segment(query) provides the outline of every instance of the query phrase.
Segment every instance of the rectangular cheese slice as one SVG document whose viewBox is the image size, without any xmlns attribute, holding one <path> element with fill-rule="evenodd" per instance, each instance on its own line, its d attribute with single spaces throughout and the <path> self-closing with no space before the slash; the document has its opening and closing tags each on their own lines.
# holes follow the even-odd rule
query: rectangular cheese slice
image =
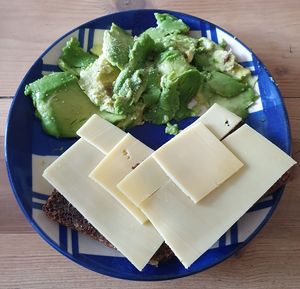
<svg viewBox="0 0 300 289">
<path fill-rule="evenodd" d="M 126 176 L 117 186 L 136 206 L 140 205 L 142 201 L 146 199 L 169 180 L 169 178 L 152 157 L 152 155 Z M 241 118 L 228 110 L 217 104 L 214 104 L 200 117 L 190 126 L 186 128 L 186 130 L 198 122 L 202 122 L 211 132 L 213 132 L 218 139 L 222 139 L 226 135 L 241 122 Z"/>
<path fill-rule="evenodd" d="M 89 143 L 93 145 L 105 154 L 108 154 L 113 148 L 126 134 L 125 132 L 116 126 L 105 120 L 98 115 L 94 114 L 93 116 L 89 118 L 87 122 L 77 131 L 77 134 L 84 139 Z"/>
<path fill-rule="evenodd" d="M 206 112 L 193 123 L 194 124 L 201 121 L 218 139 L 222 139 L 240 123 L 242 119 L 238 116 L 225 108 L 216 103 L 210 107 Z"/>
<path fill-rule="evenodd" d="M 296 162 L 286 154 L 269 141 L 247 125 L 245 125 L 224 139 L 223 142 L 245 165 L 242 169 L 203 199 L 199 203 L 195 204 L 171 181 L 166 184 L 144 201 L 141 205 L 143 211 L 182 263 L 187 268 L 200 256 L 206 251 L 262 196 L 283 174 L 293 166 Z"/>
<path fill-rule="evenodd" d="M 130 199 L 117 188 L 117 184 L 129 173 L 152 153 L 154 151 L 148 147 L 131 135 L 127 134 L 103 159 L 94 169 L 89 176 L 96 182 L 104 188 L 132 214 L 140 223 L 144 223 L 147 219 L 140 209 L 130 201 Z"/>
<path fill-rule="evenodd" d="M 159 164 L 154 160 L 152 156 L 150 156 L 145 160 L 136 168 L 121 180 L 117 186 L 121 192 L 123 192 L 135 205 L 139 207 L 142 202 L 167 182 L 168 182 L 169 178 L 166 174 L 161 168 Z"/>
<path fill-rule="evenodd" d="M 172 181 L 188 196 L 196 203 L 199 201 L 233 175 L 243 166 L 243 163 L 223 144 L 220 141 L 202 122 L 198 122 L 187 130 L 185 130 L 165 144 L 156 151 L 152 155 Z"/>
<path fill-rule="evenodd" d="M 87 176 L 105 156 L 94 147 L 82 139 L 80 139 L 46 169 L 43 175 L 82 215 L 138 269 L 142 270 L 147 263 L 164 241 L 149 221 L 143 225 L 139 224 L 131 214 L 104 189 Z"/>
</svg>

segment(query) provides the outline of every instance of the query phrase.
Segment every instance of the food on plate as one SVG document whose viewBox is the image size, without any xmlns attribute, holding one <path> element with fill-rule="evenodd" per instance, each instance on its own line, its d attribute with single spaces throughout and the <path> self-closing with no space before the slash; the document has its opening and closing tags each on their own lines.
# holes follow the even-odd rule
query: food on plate
<svg viewBox="0 0 300 289">
<path fill-rule="evenodd" d="M 75 137 L 80 124 L 84 123 L 89 117 L 95 113 L 124 130 L 133 126 L 142 124 L 146 121 L 156 124 L 166 124 L 166 133 L 175 135 L 179 133 L 178 124 L 174 123 L 188 117 L 198 116 L 203 108 L 218 103 L 243 118 L 247 116 L 249 107 L 253 104 L 258 97 L 254 91 L 255 77 L 251 76 L 250 70 L 241 66 L 225 43 L 217 44 L 205 37 L 195 38 L 189 35 L 190 28 L 182 21 L 168 14 L 154 13 L 158 27 L 152 27 L 146 30 L 138 36 L 134 36 L 113 23 L 110 29 L 104 32 L 102 48 L 99 45 L 100 39 L 95 40 L 95 45 L 90 52 L 84 51 L 79 42 L 76 38 L 72 38 L 66 43 L 58 60 L 58 65 L 65 73 L 55 72 L 45 76 L 26 86 L 25 95 L 31 95 L 37 116 L 41 119 L 43 128 L 47 133 L 56 137 Z M 75 94 L 73 103 L 69 97 Z M 65 121 L 65 111 L 69 115 Z"/>
<path fill-rule="evenodd" d="M 72 227 L 78 227 L 78 222 L 86 224 L 84 232 L 101 241 L 118 249 L 138 270 L 142 270 L 154 255 L 164 256 L 159 261 L 167 259 L 159 248 L 165 248 L 164 241 L 186 269 L 205 252 L 258 200 L 277 182 L 282 182 L 290 169 L 296 162 L 264 137 L 245 124 L 237 128 L 242 118 L 215 103 L 207 112 L 196 121 L 154 152 L 132 136 L 97 115 L 90 118 L 77 133 L 82 137 L 46 169 L 43 174 L 47 181 L 57 190 L 50 198 L 44 208 L 50 218 Z M 134 207 L 146 216 L 147 221 L 142 221 L 129 208 Z M 56 199 L 73 206 L 71 211 L 63 209 L 65 205 L 59 206 Z M 168 258 L 173 254 L 168 250 Z M 202 181 L 207 180 L 208 186 Z"/>
<path fill-rule="evenodd" d="M 59 72 L 44 76 L 44 77 L 26 86 L 25 91 L 26 95 L 31 95 L 35 109 L 36 107 L 35 114 L 41 121 L 44 131 L 51 135 L 58 137 L 60 136 L 73 137 L 77 131 L 91 115 L 98 112 L 98 108 L 86 98 L 86 96 L 80 88 L 76 77 L 71 72 Z"/>
<path fill-rule="evenodd" d="M 60 224 L 84 234 L 85 234 L 107 246 L 107 247 L 116 249 L 110 242 L 85 219 L 83 215 L 79 213 L 77 209 L 70 204 L 60 193 L 54 190 L 43 207 L 43 211 L 44 211 L 48 218 Z M 163 243 L 155 253 L 150 260 L 149 264 L 157 266 L 160 263 L 165 262 L 174 256 L 174 254 L 170 248 L 164 243 Z"/>
<path fill-rule="evenodd" d="M 258 98 L 254 89 L 256 78 L 252 76 L 250 70 L 240 65 L 224 41 L 218 44 L 205 37 L 195 38 L 188 33 L 190 29 L 183 21 L 168 14 L 155 13 L 157 25 L 146 30 L 137 37 L 113 23 L 103 34 L 103 40 L 97 38 L 90 52 L 84 50 L 77 39 L 72 37 L 64 46 L 57 63 L 62 72 L 51 73 L 25 86 L 25 95 L 31 95 L 36 116 L 40 119 L 45 132 L 56 137 L 81 137 L 74 144 L 42 172 L 44 177 L 55 189 L 43 208 L 49 219 L 86 234 L 110 247 L 119 250 L 140 272 L 148 263 L 157 265 L 176 255 L 185 268 L 189 267 L 217 241 L 263 195 L 286 181 L 291 168 L 296 162 L 260 134 L 241 122 L 248 114 L 248 109 Z M 165 124 L 165 132 L 175 136 L 155 151 L 125 131 L 133 126 L 142 124 L 146 121 L 155 124 Z M 181 131 L 177 122 L 188 117 L 200 115 L 195 122 Z M 209 109 L 201 115 L 204 108 Z"/>
</svg>

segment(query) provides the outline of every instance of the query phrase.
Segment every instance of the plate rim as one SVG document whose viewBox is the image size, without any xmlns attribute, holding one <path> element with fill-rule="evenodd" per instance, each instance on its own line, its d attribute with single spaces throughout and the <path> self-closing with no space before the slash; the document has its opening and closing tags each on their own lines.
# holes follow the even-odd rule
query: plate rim
<svg viewBox="0 0 300 289">
<path fill-rule="evenodd" d="M 64 38 L 73 32 L 83 27 L 88 26 L 100 20 L 104 17 L 111 17 L 125 15 L 128 13 L 138 13 L 142 11 L 147 11 L 149 14 L 154 12 L 176 14 L 179 18 L 183 16 L 189 18 L 196 20 L 200 20 L 212 25 L 229 35 L 242 45 L 255 56 L 258 61 L 269 77 L 273 78 L 274 86 L 279 98 L 280 105 L 282 108 L 286 123 L 287 129 L 288 149 L 287 153 L 291 156 L 291 132 L 289 119 L 282 95 L 275 80 L 267 68 L 264 64 L 252 49 L 240 40 L 240 39 L 221 27 L 205 19 L 185 13 L 172 10 L 158 9 L 135 9 L 133 10 L 129 10 L 106 14 L 85 22 L 78 26 L 68 31 L 51 43 L 34 62 L 30 67 L 24 76 L 17 89 L 10 107 L 5 126 L 4 153 L 5 161 L 9 182 L 15 198 L 25 217 L 37 233 L 53 248 L 63 255 L 77 264 L 85 268 L 104 275 L 124 280 L 141 281 L 159 281 L 176 279 L 185 277 L 199 273 L 223 262 L 249 243 L 255 238 L 272 216 L 281 198 L 285 188 L 285 185 L 278 189 L 274 194 L 276 194 L 276 198 L 273 205 L 263 220 L 250 236 L 227 254 L 212 264 L 201 269 L 197 269 L 184 273 L 164 275 L 141 275 L 127 276 L 122 273 L 107 272 L 101 268 L 97 268 L 91 264 L 87 264 L 81 260 L 79 260 L 66 252 L 57 244 L 39 227 L 31 216 L 27 212 L 14 185 L 13 177 L 14 173 L 9 159 L 10 149 L 8 146 L 8 140 L 10 137 L 10 129 L 13 110 L 16 99 L 20 92 L 25 80 L 32 69 L 54 46 Z"/>
</svg>

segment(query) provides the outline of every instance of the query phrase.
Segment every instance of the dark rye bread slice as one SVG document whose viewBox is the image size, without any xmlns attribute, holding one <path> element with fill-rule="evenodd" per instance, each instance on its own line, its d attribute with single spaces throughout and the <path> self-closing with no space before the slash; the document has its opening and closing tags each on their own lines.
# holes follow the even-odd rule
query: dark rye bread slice
<svg viewBox="0 0 300 289">
<path fill-rule="evenodd" d="M 115 247 L 102 235 L 80 214 L 78 210 L 74 207 L 58 192 L 55 189 L 50 196 L 47 201 L 43 206 L 43 210 L 50 219 L 72 229 L 85 234 L 111 248 Z M 169 247 L 165 243 L 164 242 L 151 259 L 149 263 L 153 265 L 157 265 L 168 260 L 175 255 Z"/>
<path fill-rule="evenodd" d="M 80 214 L 77 209 L 70 204 L 58 191 L 54 190 L 43 207 L 43 210 L 50 219 L 72 229 L 85 234 L 111 248 L 116 248 L 102 235 Z M 174 256 L 173 252 L 164 242 L 151 259 L 149 263 L 153 265 L 157 265 L 168 260 Z M 288 171 L 267 191 L 265 195 L 268 195 L 274 192 L 279 188 L 286 183 L 290 175 L 290 171 Z"/>
</svg>

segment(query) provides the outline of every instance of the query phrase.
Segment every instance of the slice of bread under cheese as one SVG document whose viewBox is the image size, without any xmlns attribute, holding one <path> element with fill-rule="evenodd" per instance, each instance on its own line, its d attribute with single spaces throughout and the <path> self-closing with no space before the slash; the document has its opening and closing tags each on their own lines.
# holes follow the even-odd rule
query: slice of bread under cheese
<svg viewBox="0 0 300 289">
<path fill-rule="evenodd" d="M 269 189 L 274 190 L 286 181 L 289 169 L 295 164 L 293 160 L 252 129 L 245 125 L 221 141 L 241 120 L 218 105 L 214 106 L 196 122 L 154 153 L 143 144 L 131 136 L 121 131 L 114 133 L 117 128 L 94 115 L 78 132 L 82 138 L 44 171 L 44 176 L 61 194 L 55 191 L 44 206 L 44 210 L 50 218 L 71 228 L 87 234 L 110 247 L 117 247 L 140 271 L 150 259 L 156 264 L 170 258 L 174 253 L 187 268 L 201 255 Z M 218 223 L 218 218 L 209 218 L 210 222 L 199 224 L 196 220 L 205 218 L 206 211 L 209 216 L 217 214 L 223 221 Z M 261 169 L 260 178 L 265 175 L 266 179 L 261 179 L 259 186 L 249 185 Z M 281 165 L 272 173 L 271 164 L 277 157 Z M 224 207 L 228 206 L 227 219 L 220 213 Z M 241 208 L 235 207 L 233 199 L 239 199 Z M 142 182 L 137 193 L 135 184 L 137 180 Z M 262 169 L 257 158 L 265 160 L 265 164 Z M 159 181 L 155 178 L 157 174 L 166 176 Z M 117 136 L 110 142 L 106 142 L 112 135 Z M 84 172 L 78 171 L 76 167 L 85 168 Z M 149 183 L 148 173 L 153 181 L 153 185 Z M 78 186 L 74 184 L 74 179 L 79 179 Z M 252 150 L 255 144 L 259 145 L 258 149 Z M 246 195 L 241 193 L 239 189 L 247 191 Z M 175 214 L 172 206 L 177 207 Z M 112 174 L 108 173 L 113 166 Z M 139 233 L 137 238 L 132 235 Z M 247 153 L 242 149 L 247 147 Z M 137 177 L 135 171 L 140 172 Z M 197 188 L 201 189 L 200 195 Z M 168 246 L 163 243 L 164 239 Z"/>
</svg>

